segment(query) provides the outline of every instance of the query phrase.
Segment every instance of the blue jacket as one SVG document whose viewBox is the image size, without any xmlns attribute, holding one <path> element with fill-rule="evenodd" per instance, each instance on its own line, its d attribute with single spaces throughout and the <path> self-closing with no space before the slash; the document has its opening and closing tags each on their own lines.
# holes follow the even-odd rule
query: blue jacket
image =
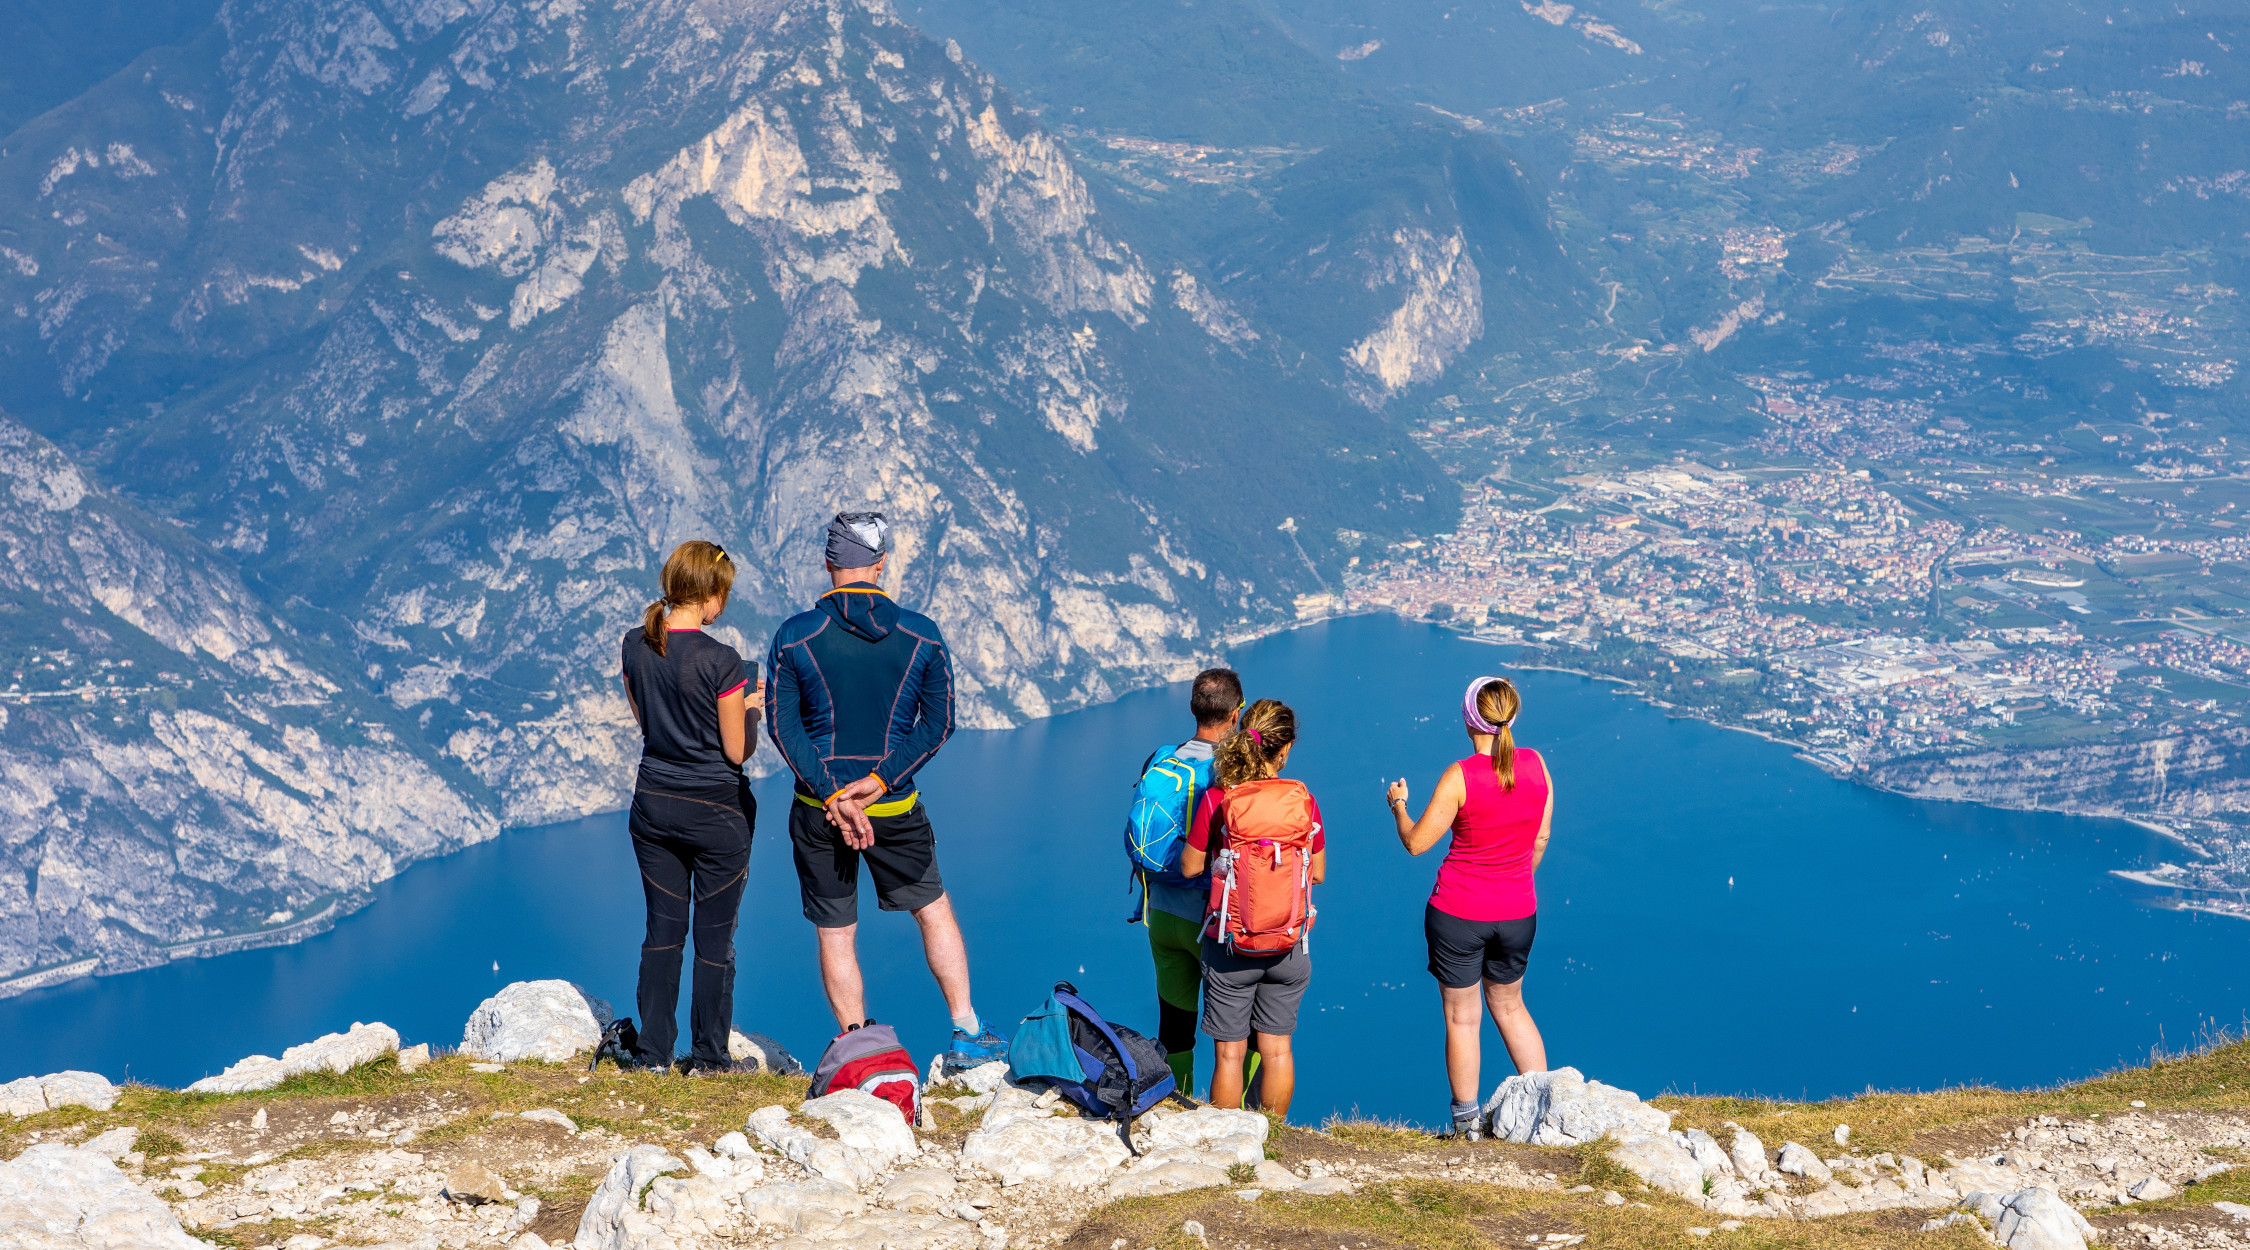
<svg viewBox="0 0 2250 1250">
<path fill-rule="evenodd" d="M 930 760 L 954 730 L 953 687 L 948 651 L 933 620 L 899 607 L 877 586 L 856 582 L 823 595 L 813 609 L 791 617 L 777 630 L 768 657 L 767 722 L 771 739 L 795 775 L 797 792 L 824 802 L 837 791 L 872 772 L 885 783 L 887 798 L 910 794 L 915 773 Z"/>
</svg>

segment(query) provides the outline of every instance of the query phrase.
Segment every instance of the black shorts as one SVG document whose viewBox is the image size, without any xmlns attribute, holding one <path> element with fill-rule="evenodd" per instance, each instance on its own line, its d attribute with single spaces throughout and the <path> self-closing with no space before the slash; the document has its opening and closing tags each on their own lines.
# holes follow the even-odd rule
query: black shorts
<svg viewBox="0 0 2250 1250">
<path fill-rule="evenodd" d="M 818 928 L 841 928 L 856 924 L 859 865 L 864 858 L 882 911 L 917 910 L 945 894 L 935 855 L 934 834 L 922 803 L 897 816 L 870 817 L 875 837 L 874 845 L 863 851 L 852 848 L 826 819 L 825 809 L 811 806 L 792 796 L 789 826 L 794 859 L 800 882 L 804 915 Z"/>
<path fill-rule="evenodd" d="M 1523 978 L 1535 935 L 1536 915 L 1505 921 L 1468 921 L 1453 916 L 1427 904 L 1425 908 L 1425 931 L 1429 952 L 1428 970 L 1447 989 L 1475 987 L 1480 981 L 1511 985 Z"/>
</svg>

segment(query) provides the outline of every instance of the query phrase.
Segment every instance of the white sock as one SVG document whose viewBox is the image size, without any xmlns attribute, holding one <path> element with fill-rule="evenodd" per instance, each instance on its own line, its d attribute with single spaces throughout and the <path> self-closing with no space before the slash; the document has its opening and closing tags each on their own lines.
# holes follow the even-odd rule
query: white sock
<svg viewBox="0 0 2250 1250">
<path fill-rule="evenodd" d="M 951 1017 L 952 1025 L 973 1037 L 981 1033 L 979 1018 L 972 1006 L 969 1010 L 961 1014 L 956 1014 Z"/>
</svg>

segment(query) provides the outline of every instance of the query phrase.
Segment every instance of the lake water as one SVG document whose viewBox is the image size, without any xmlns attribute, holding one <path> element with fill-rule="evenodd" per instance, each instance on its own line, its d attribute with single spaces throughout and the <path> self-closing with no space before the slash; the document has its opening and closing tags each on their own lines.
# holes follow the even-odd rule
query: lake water
<svg viewBox="0 0 2250 1250">
<path fill-rule="evenodd" d="M 2250 923 L 2156 908 L 2107 870 L 2158 863 L 2169 844 L 2130 824 L 1910 801 L 1833 780 L 1771 742 L 1666 716 L 1611 686 L 1564 673 L 1524 671 L 1520 740 L 1549 756 L 1558 790 L 1552 846 L 1539 878 L 1542 919 L 1525 991 L 1554 1062 L 1636 1090 L 1811 1096 L 1968 1082 L 2050 1083 L 2145 1059 L 2153 1045 L 2191 1043 L 2208 1021 L 2239 1022 L 2250 983 Z M 481 999 L 509 980 L 570 977 L 630 1012 L 642 904 L 621 815 L 521 831 L 404 873 L 330 933 L 302 943 L 71 984 L 0 1002 L 0 1080 L 72 1066 L 171 1085 L 362 1020 L 385 1020 L 413 1041 L 458 1044 L 463 1020 Z M 1419 918 L 1441 852 L 1409 859 L 1396 842 L 1379 790 L 1384 774 L 1410 776 L 1418 805 L 1443 765 L 1467 752 L 1454 708 L 1469 676 L 1506 670 L 1507 653 L 1384 616 L 1303 628 L 1237 650 L 1250 697 L 1279 696 L 1299 710 L 1301 738 L 1290 768 L 1321 798 L 1331 840 L 1311 986 L 1300 1028 L 1300 1122 L 1347 1110 L 1432 1122 L 1446 1102 L 1437 996 L 1427 972 Z M 1113 1019 L 1155 1032 L 1145 932 L 1122 922 L 1130 909 L 1119 845 L 1124 790 L 1150 748 L 1190 732 L 1181 686 L 1003 732 L 959 734 L 923 777 L 944 869 L 971 944 L 979 1009 L 1003 1026 L 1036 1007 L 1054 979 L 1070 978 Z M 737 1023 L 776 1036 L 809 1063 L 831 1033 L 783 828 L 784 786 L 766 784 L 740 933 Z M 907 917 L 876 912 L 864 886 L 862 941 L 871 1008 L 925 1061 L 948 1027 Z M 1488 1023 L 1484 1088 L 1509 1070 Z"/>
</svg>

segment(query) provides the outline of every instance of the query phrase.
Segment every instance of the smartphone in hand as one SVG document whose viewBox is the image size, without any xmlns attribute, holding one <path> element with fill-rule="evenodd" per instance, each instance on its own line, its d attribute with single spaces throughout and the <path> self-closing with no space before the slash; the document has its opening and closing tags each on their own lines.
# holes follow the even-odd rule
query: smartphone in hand
<svg viewBox="0 0 2250 1250">
<path fill-rule="evenodd" d="M 742 664 L 744 680 L 747 686 L 753 689 L 757 688 L 760 682 L 760 665 L 758 661 L 752 660 L 744 660 Z"/>
</svg>

